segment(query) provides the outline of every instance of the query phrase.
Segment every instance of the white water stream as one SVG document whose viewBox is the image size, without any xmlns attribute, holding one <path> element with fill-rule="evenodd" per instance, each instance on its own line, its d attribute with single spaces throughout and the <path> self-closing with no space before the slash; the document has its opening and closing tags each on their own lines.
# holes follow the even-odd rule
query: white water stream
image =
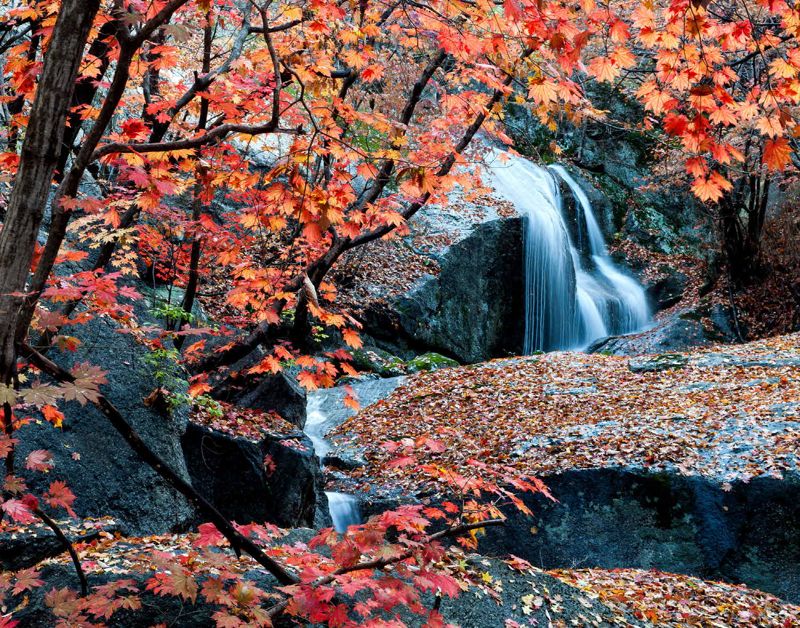
<svg viewBox="0 0 800 628">
<path fill-rule="evenodd" d="M 305 431 L 312 443 L 321 462 L 331 450 L 331 444 L 326 438 L 326 434 L 355 413 L 343 403 L 345 392 L 343 388 L 334 388 L 314 391 L 307 394 L 307 398 Z M 354 495 L 338 492 L 326 491 L 330 515 L 335 529 L 341 533 L 346 531 L 348 527 L 362 522 L 358 499 Z M 401 376 L 382 380 L 367 380 L 352 385 L 362 408 L 367 406 L 385 397 L 404 380 Z"/>
<path fill-rule="evenodd" d="M 598 338 L 638 331 L 648 323 L 650 314 L 645 293 L 637 281 L 618 268 L 610 257 L 591 203 L 585 192 L 562 166 L 541 167 L 523 158 L 511 156 L 507 161 L 497 160 L 491 169 L 496 189 L 513 203 L 525 220 L 524 240 L 525 258 L 525 328 L 524 353 L 565 349 L 582 349 Z M 575 200 L 574 235 L 570 235 L 568 208 L 562 196 L 562 180 Z"/>
</svg>

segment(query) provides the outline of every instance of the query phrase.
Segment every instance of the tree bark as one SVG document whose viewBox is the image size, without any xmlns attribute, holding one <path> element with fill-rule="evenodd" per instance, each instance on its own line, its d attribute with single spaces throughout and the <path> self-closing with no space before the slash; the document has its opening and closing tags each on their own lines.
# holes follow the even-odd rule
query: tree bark
<svg viewBox="0 0 800 628">
<path fill-rule="evenodd" d="M 9 384 L 13 375 L 16 357 L 15 344 L 18 314 L 24 303 L 24 293 L 33 257 L 37 234 L 43 217 L 64 135 L 65 122 L 89 31 L 99 7 L 99 0 L 64 0 L 57 18 L 29 119 L 21 152 L 20 161 L 8 205 L 6 220 L 0 233 L 0 382 Z"/>
</svg>

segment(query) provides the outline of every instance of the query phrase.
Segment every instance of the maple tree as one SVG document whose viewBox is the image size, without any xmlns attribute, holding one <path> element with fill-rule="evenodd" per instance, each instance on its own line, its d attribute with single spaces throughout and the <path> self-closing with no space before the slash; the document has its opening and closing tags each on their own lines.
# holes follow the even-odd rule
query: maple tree
<svg viewBox="0 0 800 628">
<path fill-rule="evenodd" d="M 18 2 L 6 5 L 0 14 L 0 52 L 4 57 L 0 181 L 4 186 L 0 240 L 0 397 L 4 434 L 0 441 L 7 474 L 3 511 L 15 520 L 50 519 L 41 506 L 71 511 L 69 487 L 54 483 L 46 495 L 32 496 L 14 473 L 14 434 L 23 413 L 35 407 L 56 427 L 64 420 L 58 405 L 68 400 L 95 404 L 141 457 L 203 511 L 236 550 L 248 553 L 287 587 L 280 609 L 317 621 L 346 624 L 337 596 L 352 572 L 410 563 L 425 570 L 440 557 L 438 545 L 424 552 L 419 545 L 443 538 L 427 529 L 443 512 L 422 515 L 407 509 L 369 524 L 353 537 L 334 542 L 332 562 L 302 554 L 297 577 L 253 539 L 258 530 L 235 527 L 151 451 L 103 392 L 103 365 L 80 364 L 67 372 L 46 356 L 51 347 L 73 350 L 79 341 L 61 330 L 102 314 L 137 332 L 133 303 L 140 298 L 129 278 L 143 275 L 184 289 L 180 307 L 165 312 L 162 334 L 140 338 L 156 352 L 171 348 L 193 374 L 190 395 L 211 391 L 215 376 L 260 346 L 267 351 L 247 374 L 276 373 L 292 362 L 301 368 L 298 380 L 309 388 L 332 385 L 342 373 L 354 373 L 345 350 L 314 356 L 314 336 L 320 328 L 335 328 L 349 347 L 359 348 L 358 322 L 338 303 L 329 272 L 347 251 L 406 230 L 408 221 L 428 203 L 446 204 L 452 189 L 477 187 L 471 148 L 480 130 L 507 142 L 501 123 L 502 102 L 515 96 L 528 101 L 545 124 L 558 115 L 602 117 L 582 88 L 585 81 L 611 82 L 637 96 L 649 113 L 640 123 L 643 128 L 662 126 L 669 149 L 680 153 L 694 193 L 703 201 L 718 202 L 723 229 L 751 249 L 761 227 L 772 174 L 793 166 L 800 65 L 797 43 L 800 10 L 781 0 L 622 2 L 515 0 L 400 0 L 388 3 L 282 0 L 244 2 L 196 0 Z M 437 482 L 497 495 L 523 507 L 511 490 L 544 490 L 506 469 L 475 465 L 475 478 L 430 467 Z M 498 513 L 472 500 L 473 513 L 448 513 L 443 535 L 459 535 Z M 223 587 L 207 593 L 225 606 L 243 604 L 255 614 L 261 595 Z M 192 310 L 199 298 L 213 311 L 221 330 L 193 328 Z M 180 585 L 157 578 L 151 589 L 195 598 L 188 578 Z M 389 555 L 378 552 L 389 529 L 408 533 Z M 386 598 L 386 611 L 401 601 L 414 608 L 417 600 L 405 589 Z M 45 472 L 49 463 L 46 451 L 28 457 L 29 469 Z M 436 453 L 434 440 L 389 445 Z M 65 597 L 56 607 L 104 616 Z M 430 576 L 418 587 L 451 590 L 453 584 Z M 231 341 L 212 347 L 206 336 L 213 333 Z M 126 586 L 94 594 L 109 600 Z M 343 592 L 373 587 L 368 579 Z M 44 244 L 36 240 L 47 214 Z M 741 217 L 751 219 L 742 237 Z"/>
</svg>

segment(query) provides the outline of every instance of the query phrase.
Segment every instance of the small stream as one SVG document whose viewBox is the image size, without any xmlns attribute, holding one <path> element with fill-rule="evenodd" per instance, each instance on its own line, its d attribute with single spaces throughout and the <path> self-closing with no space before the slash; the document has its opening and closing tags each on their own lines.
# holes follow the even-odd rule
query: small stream
<svg viewBox="0 0 800 628">
<path fill-rule="evenodd" d="M 325 435 L 356 413 L 343 403 L 346 392 L 342 387 L 311 391 L 307 396 L 305 432 L 313 444 L 315 452 L 323 465 L 326 456 L 332 448 Z M 353 495 L 340 492 L 326 491 L 331 519 L 337 532 L 345 532 L 350 525 L 356 525 L 362 522 L 358 498 Z M 374 403 L 390 394 L 406 378 L 396 377 L 384 379 L 363 381 L 352 385 L 362 408 Z"/>
</svg>

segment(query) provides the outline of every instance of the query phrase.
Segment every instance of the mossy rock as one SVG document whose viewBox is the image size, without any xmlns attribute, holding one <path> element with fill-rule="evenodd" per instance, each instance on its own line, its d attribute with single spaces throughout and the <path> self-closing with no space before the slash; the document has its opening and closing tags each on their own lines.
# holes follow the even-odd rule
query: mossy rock
<svg viewBox="0 0 800 628">
<path fill-rule="evenodd" d="M 688 363 L 689 359 L 687 355 L 675 353 L 667 353 L 642 359 L 633 359 L 629 361 L 629 370 L 634 373 L 655 372 L 670 370 L 683 369 Z"/>
<path fill-rule="evenodd" d="M 422 371 L 429 371 L 458 366 L 460 364 L 455 360 L 434 352 L 428 352 L 409 360 L 406 364 L 407 371 L 410 373 L 416 373 Z"/>
<path fill-rule="evenodd" d="M 392 377 L 402 375 L 406 373 L 406 366 L 402 359 L 382 349 L 375 347 L 357 349 L 352 352 L 354 366 L 359 370 L 372 372 L 384 377 Z"/>
</svg>

